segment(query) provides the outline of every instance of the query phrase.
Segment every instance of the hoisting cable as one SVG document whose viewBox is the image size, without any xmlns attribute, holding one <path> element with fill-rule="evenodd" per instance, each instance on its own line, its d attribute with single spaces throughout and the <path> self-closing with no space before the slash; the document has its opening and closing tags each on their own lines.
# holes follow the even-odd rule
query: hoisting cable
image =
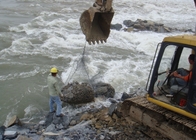
<svg viewBox="0 0 196 140">
<path fill-rule="evenodd" d="M 86 67 L 84 59 L 86 47 L 86 41 L 85 44 L 83 51 L 81 62 L 83 63 L 85 71 L 87 75 L 89 83 L 91 86 L 92 87 L 90 80 L 90 78 Z"/>
<path fill-rule="evenodd" d="M 86 48 L 86 43 L 85 41 L 85 46 L 84 46 L 81 59 L 78 61 L 77 60 L 74 62 L 77 62 L 77 64 L 72 74 L 69 74 L 69 75 L 65 83 L 67 83 L 69 80 L 70 82 L 70 80 L 76 72 L 79 67 L 79 63 L 81 62 L 83 64 L 85 72 L 86 72 L 90 86 L 93 88 L 92 84 L 91 84 L 89 76 L 85 63 L 84 59 Z"/>
</svg>

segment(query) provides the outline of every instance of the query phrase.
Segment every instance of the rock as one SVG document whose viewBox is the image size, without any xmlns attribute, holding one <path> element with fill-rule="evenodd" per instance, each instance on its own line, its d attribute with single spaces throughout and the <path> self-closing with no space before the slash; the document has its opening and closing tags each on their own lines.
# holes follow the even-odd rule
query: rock
<svg viewBox="0 0 196 140">
<path fill-rule="evenodd" d="M 3 135 L 5 130 L 5 126 L 1 126 L 0 129 L 0 140 L 4 139 L 3 138 Z"/>
<path fill-rule="evenodd" d="M 118 103 L 118 101 L 117 100 L 113 98 L 109 98 L 108 100 L 112 103 Z"/>
<path fill-rule="evenodd" d="M 46 117 L 45 123 L 44 124 L 46 127 L 50 125 L 53 120 L 53 117 L 54 113 L 48 113 L 48 115 Z"/>
<path fill-rule="evenodd" d="M 94 101 L 94 92 L 90 85 L 86 83 L 79 84 L 78 82 L 74 82 L 74 83 L 69 84 L 63 87 L 62 92 L 64 94 L 64 98 L 62 99 L 63 101 L 71 104 L 75 104 L 88 103 Z"/>
<path fill-rule="evenodd" d="M 94 85 L 95 97 L 102 96 L 109 98 L 113 98 L 115 94 L 115 90 L 110 84 L 99 82 L 101 83 L 98 83 Z"/>
<path fill-rule="evenodd" d="M 45 120 L 41 120 L 39 123 L 40 125 L 44 125 L 46 123 Z"/>
<path fill-rule="evenodd" d="M 123 23 L 125 26 L 130 27 L 134 25 L 134 22 L 130 20 L 124 20 Z"/>
<path fill-rule="evenodd" d="M 8 139 L 13 139 L 17 137 L 18 133 L 15 131 L 5 131 L 4 133 L 4 137 Z"/>
<path fill-rule="evenodd" d="M 20 120 L 19 119 L 15 114 L 11 119 L 9 119 L 8 123 L 6 123 L 5 127 L 9 127 L 15 124 L 22 125 Z"/>
<path fill-rule="evenodd" d="M 131 98 L 131 95 L 127 94 L 128 93 L 123 92 L 121 99 L 123 101 L 129 98 Z"/>
<path fill-rule="evenodd" d="M 95 127 L 96 129 L 100 129 L 104 127 L 98 122 L 96 124 L 95 122 Z"/>
<path fill-rule="evenodd" d="M 133 27 L 130 27 L 126 29 L 127 32 L 131 32 L 135 30 L 134 29 Z"/>
<path fill-rule="evenodd" d="M 116 109 L 115 108 L 115 113 L 119 119 L 120 118 L 123 117 L 121 110 L 122 104 L 122 102 L 120 102 L 119 104 L 118 102 Z"/>
<path fill-rule="evenodd" d="M 67 127 L 68 129 L 68 127 L 70 123 L 70 121 L 69 116 L 66 115 L 62 117 L 62 124 L 66 130 Z"/>
<path fill-rule="evenodd" d="M 45 131 L 48 132 L 54 132 L 55 130 L 55 125 L 54 124 L 50 124 L 46 129 Z"/>
<path fill-rule="evenodd" d="M 115 114 L 113 114 L 112 117 L 116 122 L 118 120 L 118 116 Z"/>
<path fill-rule="evenodd" d="M 168 28 L 163 25 L 165 24 L 157 23 L 156 23 L 150 20 L 144 20 L 138 19 L 134 22 L 130 20 L 127 20 L 123 21 L 123 23 L 127 28 L 128 26 L 128 28 L 124 30 L 128 32 L 137 31 L 152 31 L 161 33 L 170 32 L 170 30 L 168 30 Z M 135 30 L 136 29 L 138 30 Z"/>
<path fill-rule="evenodd" d="M 171 32 L 171 29 L 167 27 L 164 27 L 164 30 L 167 32 Z"/>
<path fill-rule="evenodd" d="M 117 106 L 117 105 L 118 104 L 114 103 L 112 104 L 111 104 L 108 110 L 108 113 L 111 117 L 112 115 L 115 110 Z"/>
<path fill-rule="evenodd" d="M 29 138 L 26 136 L 19 135 L 17 138 L 17 140 L 31 140 L 33 139 Z"/>
<path fill-rule="evenodd" d="M 146 27 L 140 24 L 134 24 L 133 27 L 134 28 L 144 31 L 142 30 L 146 30 Z"/>
<path fill-rule="evenodd" d="M 15 131 L 19 134 L 23 135 L 29 133 L 30 132 L 28 128 L 27 127 L 29 126 L 25 125 L 27 126 L 23 125 L 23 126 L 18 125 L 14 125 L 8 128 L 6 128 L 6 131 Z M 33 128 L 32 127 L 32 129 L 33 129 Z"/>
<path fill-rule="evenodd" d="M 56 126 L 57 130 L 60 130 L 64 128 L 65 127 L 61 124 L 57 125 Z"/>
<path fill-rule="evenodd" d="M 52 123 L 56 125 L 58 125 L 62 123 L 62 117 L 56 117 L 56 114 L 55 117 L 53 119 Z"/>
<path fill-rule="evenodd" d="M 71 126 L 77 125 L 75 124 L 77 123 L 76 120 L 71 120 L 70 125 Z"/>
<path fill-rule="evenodd" d="M 114 29 L 120 31 L 120 30 L 122 27 L 122 25 L 120 24 L 111 24 L 111 25 L 110 29 Z"/>
<path fill-rule="evenodd" d="M 90 114 L 89 113 L 85 113 L 80 117 L 80 121 L 86 120 L 84 121 L 86 121 L 90 119 Z"/>
</svg>

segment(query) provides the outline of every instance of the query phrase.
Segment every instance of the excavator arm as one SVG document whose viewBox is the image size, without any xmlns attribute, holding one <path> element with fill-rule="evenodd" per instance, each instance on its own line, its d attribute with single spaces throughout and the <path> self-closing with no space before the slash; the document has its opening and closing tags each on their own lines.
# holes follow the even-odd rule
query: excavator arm
<svg viewBox="0 0 196 140">
<path fill-rule="evenodd" d="M 80 20 L 80 24 L 82 31 L 86 38 L 86 40 L 91 46 L 91 43 L 95 44 L 95 42 L 99 43 L 100 42 L 102 43 L 107 41 L 108 36 L 109 38 L 110 31 L 110 27 L 111 23 L 114 13 L 112 6 L 112 1 L 114 0 L 96 0 L 92 7 L 91 7 L 87 10 L 84 11 L 81 15 Z"/>
</svg>

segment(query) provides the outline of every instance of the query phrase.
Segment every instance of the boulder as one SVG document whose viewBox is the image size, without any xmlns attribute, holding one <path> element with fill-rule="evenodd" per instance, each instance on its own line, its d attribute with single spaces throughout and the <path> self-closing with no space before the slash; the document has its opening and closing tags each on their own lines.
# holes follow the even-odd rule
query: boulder
<svg viewBox="0 0 196 140">
<path fill-rule="evenodd" d="M 94 87 L 95 97 L 102 96 L 104 96 L 108 98 L 113 98 L 115 94 L 115 89 L 109 84 L 100 82 L 100 83 L 95 84 Z"/>
<path fill-rule="evenodd" d="M 6 139 L 13 139 L 17 137 L 18 133 L 15 131 L 5 131 L 4 136 Z"/>
<path fill-rule="evenodd" d="M 118 31 L 120 31 L 122 29 L 122 25 L 120 24 L 111 24 L 111 25 L 110 29 L 114 29 Z"/>
<path fill-rule="evenodd" d="M 79 84 L 78 82 L 74 82 L 72 83 L 67 85 L 63 87 L 62 92 L 64 96 L 61 100 L 67 103 L 73 104 L 77 104 L 86 103 L 94 101 L 94 92 L 92 88 L 89 84 L 85 83 Z"/>
<path fill-rule="evenodd" d="M 124 20 L 123 23 L 125 26 L 130 27 L 134 25 L 135 23 L 133 21 L 129 20 Z"/>
<path fill-rule="evenodd" d="M 22 124 L 18 117 L 18 116 L 15 115 L 13 116 L 8 120 L 5 122 L 5 127 L 9 127 L 15 124 L 20 125 L 21 127 Z"/>
</svg>

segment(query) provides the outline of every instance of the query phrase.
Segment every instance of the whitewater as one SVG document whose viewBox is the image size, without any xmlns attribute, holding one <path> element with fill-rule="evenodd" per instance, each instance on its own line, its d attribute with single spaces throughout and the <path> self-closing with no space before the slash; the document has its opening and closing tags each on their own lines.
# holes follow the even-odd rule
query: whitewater
<svg viewBox="0 0 196 140">
<path fill-rule="evenodd" d="M 102 44 L 90 45 L 85 41 L 85 37 L 80 28 L 79 19 L 82 12 L 90 7 L 95 2 L 91 0 L 4 0 L 0 0 L 0 90 L 0 124 L 2 125 L 7 118 L 16 115 L 29 121 L 39 118 L 44 117 L 44 113 L 48 112 L 48 92 L 46 79 L 50 69 L 54 66 L 59 69 L 59 76 L 62 86 L 69 82 L 76 81 L 82 82 L 90 80 L 99 81 L 111 84 L 115 89 L 115 98 L 119 99 L 123 92 L 131 93 L 136 92 L 139 94 L 144 94 L 146 84 L 155 49 L 157 45 L 165 36 L 169 36 L 181 34 L 194 34 L 190 32 L 155 33 L 150 31 L 126 32 L 122 29 L 126 28 L 123 24 L 123 20 L 129 20 L 136 21 L 137 19 L 148 20 L 163 24 L 168 27 L 189 30 L 187 29 L 195 30 L 196 18 L 195 20 L 196 10 L 193 0 L 161 0 L 163 1 L 153 0 L 140 1 L 136 0 L 113 0 L 113 6 L 115 13 L 111 24 L 122 24 L 123 28 L 119 31 L 115 30 L 111 30 L 107 43 Z M 63 112 L 72 115 L 77 113 L 86 109 L 91 105 L 98 107 L 111 105 L 108 100 L 96 99 L 94 102 L 77 109 L 67 105 L 63 107 Z M 79 68 L 77 70 L 77 65 L 80 60 L 85 46 L 85 64 L 88 74 Z"/>
</svg>

